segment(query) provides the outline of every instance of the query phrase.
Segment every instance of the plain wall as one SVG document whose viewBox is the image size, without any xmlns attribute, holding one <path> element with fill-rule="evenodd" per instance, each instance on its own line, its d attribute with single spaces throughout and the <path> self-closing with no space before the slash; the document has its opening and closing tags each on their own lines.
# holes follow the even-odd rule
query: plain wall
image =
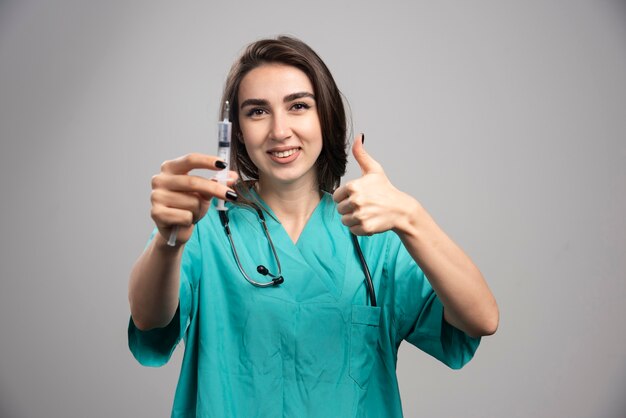
<svg viewBox="0 0 626 418">
<path fill-rule="evenodd" d="M 156 1 L 6 1 L 0 3 L 0 416 L 5 418 L 64 417 L 169 417 L 182 355 L 180 346 L 169 364 L 159 369 L 142 368 L 127 350 L 127 278 L 132 265 L 142 250 L 153 226 L 149 214 L 150 179 L 163 161 L 191 151 L 215 153 L 217 111 L 222 85 L 229 67 L 244 45 L 259 38 L 284 33 L 296 35 L 311 45 L 327 63 L 351 106 L 355 132 L 367 133 L 366 149 L 383 165 L 394 185 L 416 197 L 479 265 L 499 302 L 502 320 L 497 334 L 484 340 L 474 360 L 461 371 L 452 371 L 408 344 L 402 344 L 397 367 L 406 417 L 626 417 L 626 283 L 626 6 L 623 1 L 405 1 L 399 2 L 325 1 L 296 2 Z M 361 174 L 351 158 L 348 180 Z"/>
</svg>

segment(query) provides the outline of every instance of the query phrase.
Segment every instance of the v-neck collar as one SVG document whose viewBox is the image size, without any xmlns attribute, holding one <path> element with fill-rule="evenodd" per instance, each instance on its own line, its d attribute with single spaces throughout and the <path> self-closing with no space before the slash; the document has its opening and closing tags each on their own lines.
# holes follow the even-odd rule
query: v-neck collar
<svg viewBox="0 0 626 418">
<path fill-rule="evenodd" d="M 301 276 L 296 298 L 300 300 L 323 300 L 325 293 L 334 299 L 339 298 L 343 290 L 347 247 L 336 240 L 339 229 L 344 225 L 332 221 L 332 216 L 340 216 L 335 210 L 332 197 L 329 193 L 323 192 L 322 197 L 306 223 L 295 244 L 270 207 L 263 200 L 254 189 L 251 189 L 253 200 L 266 214 L 266 224 L 275 246 L 283 268 L 283 274 L 285 278 L 285 284 L 281 286 L 290 287 L 296 283 L 287 283 L 290 274 Z"/>
<path fill-rule="evenodd" d="M 256 201 L 261 207 L 269 216 L 273 222 L 277 224 L 284 235 L 286 235 L 293 246 L 299 249 L 304 245 L 302 238 L 305 233 L 312 228 L 312 224 L 316 222 L 323 214 L 324 211 L 332 201 L 332 195 L 323 191 L 320 200 L 307 220 L 297 240 L 294 242 L 291 238 L 274 212 L 264 200 L 263 200 L 254 187 L 250 187 L 250 192 Z"/>
</svg>

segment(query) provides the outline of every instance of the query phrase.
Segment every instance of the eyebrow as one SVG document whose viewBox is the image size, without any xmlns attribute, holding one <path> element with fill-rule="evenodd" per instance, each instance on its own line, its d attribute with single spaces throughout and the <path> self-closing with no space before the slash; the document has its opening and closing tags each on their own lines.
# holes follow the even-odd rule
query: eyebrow
<svg viewBox="0 0 626 418">
<path fill-rule="evenodd" d="M 314 100 L 315 100 L 315 96 L 311 93 L 307 92 L 296 92 L 298 93 L 293 93 L 288 95 L 284 97 L 283 102 L 286 103 L 299 99 L 304 98 L 310 98 Z"/>
<path fill-rule="evenodd" d="M 298 99 L 305 98 L 310 98 L 315 100 L 315 96 L 309 92 L 295 92 L 297 93 L 292 93 L 288 95 L 283 98 L 283 103 L 287 103 Z M 251 98 L 253 99 L 246 99 L 241 103 L 240 108 L 241 109 L 247 106 L 266 106 L 269 104 L 267 100 L 263 99 L 257 99 Z"/>
</svg>

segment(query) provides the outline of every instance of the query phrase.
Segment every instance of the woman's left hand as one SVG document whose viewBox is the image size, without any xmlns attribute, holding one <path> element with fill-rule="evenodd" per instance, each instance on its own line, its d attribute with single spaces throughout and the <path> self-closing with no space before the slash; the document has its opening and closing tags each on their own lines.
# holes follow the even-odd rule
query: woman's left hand
<svg viewBox="0 0 626 418">
<path fill-rule="evenodd" d="M 419 204 L 415 199 L 395 188 L 388 179 L 381 165 L 366 152 L 363 145 L 363 134 L 354 139 L 352 152 L 362 171 L 362 177 L 349 182 L 335 191 L 333 195 L 334 201 L 338 203 L 337 210 L 342 216 L 342 223 L 349 227 L 350 231 L 356 235 L 370 235 L 390 230 L 397 230 L 401 228 L 402 224 L 408 221 L 409 214 L 414 214 Z"/>
</svg>

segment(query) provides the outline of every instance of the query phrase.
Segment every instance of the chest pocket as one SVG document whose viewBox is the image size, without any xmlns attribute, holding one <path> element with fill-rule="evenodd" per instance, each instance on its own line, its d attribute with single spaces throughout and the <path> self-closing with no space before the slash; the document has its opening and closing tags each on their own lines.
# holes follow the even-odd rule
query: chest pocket
<svg viewBox="0 0 626 418">
<path fill-rule="evenodd" d="M 381 308 L 364 305 L 352 305 L 352 311 L 350 337 L 350 348 L 349 375 L 358 385 L 361 389 L 366 389 L 375 359 L 375 355 L 379 342 Z"/>
</svg>

